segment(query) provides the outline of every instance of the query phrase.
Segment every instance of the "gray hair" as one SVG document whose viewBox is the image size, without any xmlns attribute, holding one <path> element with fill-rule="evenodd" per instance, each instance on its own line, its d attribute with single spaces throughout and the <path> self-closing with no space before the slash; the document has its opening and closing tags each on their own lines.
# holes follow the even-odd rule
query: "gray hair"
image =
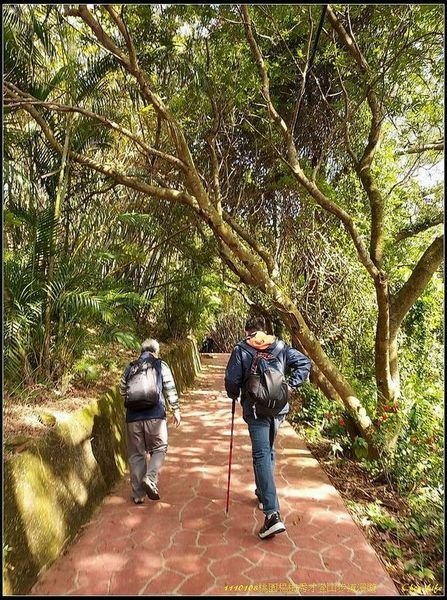
<svg viewBox="0 0 447 600">
<path fill-rule="evenodd" d="M 147 351 L 152 352 L 150 353 L 158 354 L 159 350 L 159 343 L 157 340 L 153 339 L 147 339 L 142 343 L 141 350 L 142 352 Z"/>
</svg>

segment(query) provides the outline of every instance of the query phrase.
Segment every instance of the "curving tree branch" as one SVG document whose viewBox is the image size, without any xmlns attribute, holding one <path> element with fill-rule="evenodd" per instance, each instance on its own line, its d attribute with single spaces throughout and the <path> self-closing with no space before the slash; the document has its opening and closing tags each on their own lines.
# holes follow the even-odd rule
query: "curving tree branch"
<svg viewBox="0 0 447 600">
<path fill-rule="evenodd" d="M 436 238 L 426 250 L 419 260 L 408 279 L 398 292 L 391 297 L 391 313 L 390 317 L 391 325 L 391 336 L 395 335 L 408 312 L 422 293 L 432 277 L 441 264 L 443 259 L 443 249 L 444 237 L 443 235 Z"/>
<path fill-rule="evenodd" d="M 395 242 L 399 242 L 408 238 L 413 237 L 435 226 L 442 224 L 444 221 L 444 215 L 440 213 L 440 214 L 416 223 L 410 227 L 401 230 L 394 235 Z"/>
<path fill-rule="evenodd" d="M 371 171 L 371 167 L 375 155 L 380 145 L 382 134 L 382 127 L 384 116 L 384 110 L 381 102 L 375 92 L 372 82 L 367 82 L 370 77 L 368 64 L 351 34 L 346 31 L 329 5 L 327 11 L 329 20 L 343 46 L 354 59 L 361 73 L 365 76 L 367 89 L 366 96 L 371 113 L 371 119 L 368 142 L 360 159 L 355 166 L 357 172 L 370 202 L 371 212 L 370 256 L 376 266 L 380 269 L 383 261 L 385 212 L 385 202 Z"/>
<path fill-rule="evenodd" d="M 298 181 L 307 191 L 315 202 L 323 209 L 337 217 L 343 224 L 354 244 L 360 261 L 374 280 L 381 274 L 371 259 L 360 234 L 355 225 L 352 216 L 323 193 L 314 182 L 307 178 L 300 164 L 296 147 L 291 132 L 282 118 L 276 110 L 270 97 L 270 84 L 266 66 L 262 55 L 253 33 L 251 20 L 247 6 L 243 5 L 240 9 L 243 16 L 243 23 L 247 39 L 256 63 L 261 80 L 261 92 L 266 101 L 269 114 L 273 122 L 283 136 L 286 146 L 288 165 Z"/>
<path fill-rule="evenodd" d="M 6 81 L 4 83 L 7 91 L 4 97 L 5 104 L 10 108 L 19 107 L 26 105 L 42 107 L 59 112 L 76 113 L 81 114 L 99 122 L 116 131 L 131 140 L 147 154 L 155 156 L 173 164 L 182 171 L 186 171 L 186 167 L 185 163 L 176 157 L 158 150 L 150 146 L 139 137 L 126 128 L 109 119 L 99 114 L 83 108 L 49 101 L 42 101 L 38 100 L 32 96 L 23 92 L 10 82 Z M 15 92 L 15 95 L 10 95 L 8 90 Z"/>
<path fill-rule="evenodd" d="M 402 150 L 397 151 L 395 155 L 399 156 L 411 154 L 421 154 L 427 151 L 435 150 L 444 151 L 444 140 L 440 140 L 435 142 L 421 145 L 417 146 L 412 146 Z"/>
<path fill-rule="evenodd" d="M 186 192 L 168 188 L 152 186 L 134 177 L 128 176 L 119 172 L 116 168 L 99 163 L 86 156 L 68 149 L 68 155 L 71 159 L 80 164 L 86 166 L 111 178 L 116 182 L 135 190 L 168 201 L 177 202 L 197 209 L 197 203 L 195 198 Z M 63 154 L 63 147 L 57 139 L 53 131 L 33 104 L 28 103 L 19 96 L 16 96 L 15 100 L 20 100 L 22 108 L 28 112 L 39 125 L 45 137 L 50 144 L 58 153 Z M 14 99 L 13 93 L 9 91 L 9 96 Z"/>
<path fill-rule="evenodd" d="M 111 17 L 114 22 L 117 26 L 120 32 L 125 40 L 128 50 L 129 54 L 130 63 L 133 68 L 138 68 L 135 47 L 126 25 L 121 16 L 117 14 L 111 5 L 105 5 L 104 7 Z"/>
</svg>

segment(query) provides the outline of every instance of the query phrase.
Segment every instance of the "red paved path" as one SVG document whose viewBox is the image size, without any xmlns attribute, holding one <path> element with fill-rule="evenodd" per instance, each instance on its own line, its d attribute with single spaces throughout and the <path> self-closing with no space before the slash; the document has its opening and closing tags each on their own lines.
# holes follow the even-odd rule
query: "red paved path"
<svg viewBox="0 0 447 600">
<path fill-rule="evenodd" d="M 228 453 L 230 440 L 231 404 L 224 392 L 223 375 L 228 355 L 216 355 L 203 361 L 204 369 L 193 390 L 183 397 L 182 424 L 178 430 L 170 426 L 170 445 L 159 483 L 161 501 L 154 502 L 147 499 L 141 507 L 131 504 L 128 477 L 120 482 L 93 515 L 92 519 L 65 552 L 42 576 L 30 595 L 386 595 L 400 595 L 365 538 L 348 513 L 341 498 L 305 445 L 287 422 L 282 426 L 277 441 L 277 482 L 282 514 L 288 531 L 267 540 L 260 540 L 256 535 L 263 522 L 263 513 L 257 509 L 254 496 L 250 440 L 238 406 L 236 413 L 229 517 L 225 516 Z"/>
</svg>

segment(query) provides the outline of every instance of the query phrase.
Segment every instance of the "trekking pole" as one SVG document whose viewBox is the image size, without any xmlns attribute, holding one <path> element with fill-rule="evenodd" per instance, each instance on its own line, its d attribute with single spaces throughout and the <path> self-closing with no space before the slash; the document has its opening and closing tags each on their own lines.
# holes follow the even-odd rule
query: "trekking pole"
<svg viewBox="0 0 447 600">
<path fill-rule="evenodd" d="M 228 515 L 229 503 L 230 484 L 232 455 L 233 441 L 234 417 L 235 411 L 236 400 L 234 397 L 232 400 L 232 420 L 231 427 L 230 450 L 229 456 L 228 479 L 227 496 L 226 501 L 226 515 Z"/>
</svg>

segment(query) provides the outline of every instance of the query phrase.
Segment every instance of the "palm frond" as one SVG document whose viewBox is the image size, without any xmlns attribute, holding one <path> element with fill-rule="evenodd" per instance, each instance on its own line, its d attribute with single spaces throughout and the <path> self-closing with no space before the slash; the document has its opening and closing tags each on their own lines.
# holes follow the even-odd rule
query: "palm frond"
<svg viewBox="0 0 447 600">
<path fill-rule="evenodd" d="M 120 331 L 113 329 L 106 332 L 105 340 L 112 342 L 117 342 L 132 350 L 137 351 L 140 347 L 140 341 L 133 333 Z"/>
<path fill-rule="evenodd" d="M 74 99 L 75 103 L 79 104 L 82 100 L 94 97 L 98 95 L 106 93 L 110 85 L 110 81 L 104 80 L 108 74 L 116 69 L 116 63 L 113 57 L 109 55 L 105 55 L 98 58 L 90 56 L 87 60 L 86 69 L 78 73 L 77 82 L 77 93 Z M 113 106 L 112 101 L 112 97 L 108 97 L 111 107 Z"/>
<path fill-rule="evenodd" d="M 124 223 L 128 223 L 135 227 L 139 228 L 150 227 L 153 229 L 157 221 L 153 215 L 145 213 L 123 213 L 118 216 L 119 220 Z"/>
<path fill-rule="evenodd" d="M 74 289 L 72 290 L 65 290 L 60 286 L 55 286 L 54 281 L 51 290 L 53 294 L 59 290 L 59 295 L 54 295 L 55 308 L 63 312 L 66 321 L 78 321 L 86 317 L 91 317 L 98 318 L 106 322 L 111 322 L 112 318 L 112 314 L 108 305 L 100 295 L 96 295 L 87 290 Z"/>
<path fill-rule="evenodd" d="M 101 125 L 92 125 L 91 119 L 83 118 L 79 118 L 71 140 L 71 148 L 75 151 L 81 153 L 85 153 L 90 149 L 94 150 L 110 148 L 112 147 L 112 132 L 107 128 Z"/>
</svg>

